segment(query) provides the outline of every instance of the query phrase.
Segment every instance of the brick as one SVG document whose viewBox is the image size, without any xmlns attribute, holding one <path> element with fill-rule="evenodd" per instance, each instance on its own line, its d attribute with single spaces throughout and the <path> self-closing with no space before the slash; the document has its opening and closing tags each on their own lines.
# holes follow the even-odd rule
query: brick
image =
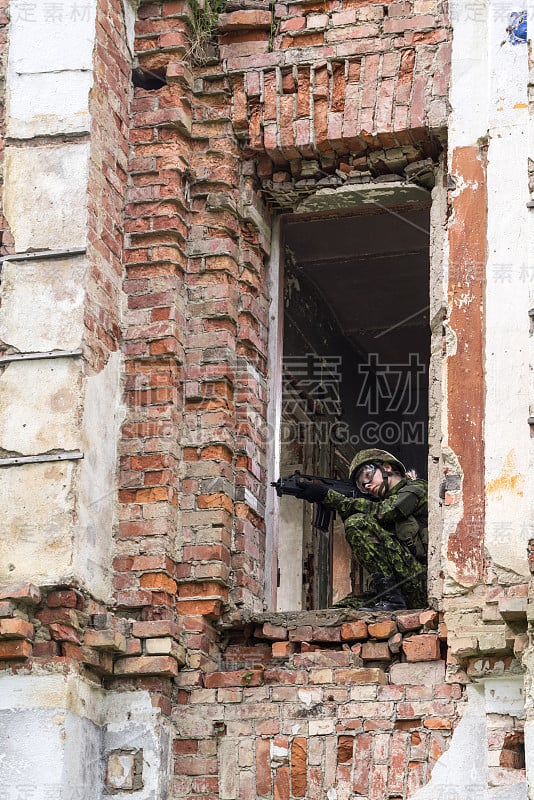
<svg viewBox="0 0 534 800">
<path fill-rule="evenodd" d="M 32 655 L 32 645 L 28 642 L 24 640 L 11 640 L 9 641 L 0 641 L 0 660 L 22 660 L 28 658 Z"/>
<path fill-rule="evenodd" d="M 77 608 L 79 600 L 78 596 L 74 590 L 68 589 L 70 590 L 56 590 L 49 593 L 46 599 L 46 605 L 50 608 L 64 607 L 69 608 Z"/>
<path fill-rule="evenodd" d="M 386 620 L 373 623 L 368 624 L 368 632 L 370 637 L 381 640 L 388 639 L 397 632 L 397 624 L 392 620 Z"/>
<path fill-rule="evenodd" d="M 391 654 L 387 642 L 367 642 L 362 645 L 362 651 L 361 656 L 364 661 L 391 661 Z"/>
<path fill-rule="evenodd" d="M 356 621 L 342 624 L 341 629 L 341 639 L 344 641 L 364 640 L 368 638 L 367 624 L 363 621 Z"/>
<path fill-rule="evenodd" d="M 383 670 L 379 668 L 355 668 L 357 669 L 336 670 L 334 674 L 335 681 L 341 685 L 364 684 L 371 683 L 375 683 L 383 685 L 387 684 L 387 676 Z"/>
<path fill-rule="evenodd" d="M 174 622 L 170 620 L 154 620 L 150 621 L 132 621 L 132 632 L 133 636 L 141 639 L 161 637 L 166 637 L 170 636 L 176 639 L 180 637 L 181 631 L 180 627 Z"/>
<path fill-rule="evenodd" d="M 337 642 L 341 641 L 340 629 L 336 627 L 331 628 L 327 627 L 313 627 L 312 631 L 312 635 L 311 639 L 315 642 Z"/>
<path fill-rule="evenodd" d="M 293 629 L 289 629 L 289 641 L 311 641 L 312 637 L 312 626 L 301 626 Z"/>
<path fill-rule="evenodd" d="M 220 618 L 222 610 L 221 600 L 177 600 L 177 612 L 182 615 L 205 616 L 209 618 Z"/>
<path fill-rule="evenodd" d="M 52 658 L 57 657 L 60 653 L 60 646 L 58 642 L 52 641 L 47 641 L 43 642 L 36 642 L 33 646 L 33 658 Z"/>
<path fill-rule="evenodd" d="M 271 785 L 270 750 L 270 741 L 266 739 L 258 738 L 256 740 L 256 790 L 259 796 L 270 795 L 272 790 Z"/>
<path fill-rule="evenodd" d="M 404 790 L 405 770 L 406 770 L 408 747 L 408 735 L 402 732 L 394 732 L 391 737 L 391 745 L 390 766 L 388 788 L 389 794 L 402 794 Z"/>
<path fill-rule="evenodd" d="M 178 675 L 178 665 L 175 659 L 169 656 L 145 656 L 141 657 L 127 657 L 118 659 L 114 665 L 114 674 L 119 675 L 160 675 L 173 677 Z"/>
<path fill-rule="evenodd" d="M 423 722 L 423 726 L 431 730 L 450 730 L 452 726 L 451 720 L 446 718 L 431 717 L 424 720 Z"/>
<path fill-rule="evenodd" d="M 219 31 L 245 30 L 270 29 L 271 25 L 271 14 L 269 11 L 253 10 L 239 10 L 226 13 L 220 14 L 217 21 L 217 27 Z"/>
<path fill-rule="evenodd" d="M 263 623 L 262 634 L 266 639 L 283 641 L 287 639 L 288 635 L 286 627 L 273 625 L 269 623 Z"/>
<path fill-rule="evenodd" d="M 0 620 L 0 638 L 5 639 L 23 639 L 32 640 L 34 636 L 34 626 L 25 620 L 18 618 L 5 618 Z"/>
<path fill-rule="evenodd" d="M 401 632 L 407 632 L 421 629 L 420 615 L 419 611 L 407 614 L 398 614 L 396 617 L 396 621 L 398 628 Z"/>
<path fill-rule="evenodd" d="M 283 641 L 284 642 L 274 642 L 272 646 L 272 654 L 273 658 L 287 658 L 292 655 L 295 651 L 296 643 Z"/>
<path fill-rule="evenodd" d="M 0 618 L 12 617 L 15 611 L 16 607 L 14 603 L 5 599 L 4 601 L 0 601 Z"/>
<path fill-rule="evenodd" d="M 427 630 L 437 630 L 438 628 L 439 616 L 437 611 L 431 610 L 427 610 L 420 613 L 420 624 Z"/>
<path fill-rule="evenodd" d="M 18 600 L 19 602 L 26 603 L 33 605 L 37 605 L 41 599 L 41 593 L 38 587 L 28 582 L 23 582 L 19 583 L 0 586 L 0 600 Z"/>
<path fill-rule="evenodd" d="M 66 642 L 70 642 L 79 645 L 80 643 L 80 637 L 78 632 L 70 626 L 57 623 L 51 623 L 49 626 L 49 631 L 52 638 L 57 641 Z"/>
<path fill-rule="evenodd" d="M 204 686 L 207 688 L 223 688 L 239 686 L 240 687 L 251 687 L 264 685 L 264 673 L 263 669 L 244 669 L 242 670 L 223 672 L 214 672 L 204 675 Z"/>
<path fill-rule="evenodd" d="M 352 660 L 350 654 L 344 651 L 339 651 L 319 650 L 293 656 L 293 664 L 297 667 L 331 667 L 329 666 L 348 667 Z"/>
<path fill-rule="evenodd" d="M 116 593 L 116 603 L 118 607 L 139 608 L 151 605 L 152 601 L 152 592 L 145 590 L 135 591 L 121 591 Z"/>
<path fill-rule="evenodd" d="M 124 653 L 127 652 L 126 637 L 118 631 L 109 629 L 107 630 L 92 630 L 90 629 L 85 631 L 84 638 L 84 642 L 85 646 L 103 650 L 107 650 Z"/>
<path fill-rule="evenodd" d="M 371 761 L 372 745 L 372 736 L 368 734 L 361 734 L 356 738 L 354 760 L 353 787 L 354 792 L 359 795 L 367 795 L 369 783 L 369 773 Z"/>
<path fill-rule="evenodd" d="M 440 660 L 440 648 L 438 636 L 431 634 L 425 635 L 415 635 L 404 639 L 402 648 L 408 662 L 415 662 Z"/>
<path fill-rule="evenodd" d="M 430 685 L 443 684 L 445 680 L 445 661 L 438 662 L 402 663 L 393 664 L 390 669 L 390 683 L 400 685 Z"/>
<path fill-rule="evenodd" d="M 171 594 L 175 594 L 177 590 L 177 584 L 175 580 L 171 578 L 163 572 L 157 572 L 153 573 L 144 573 L 140 578 L 140 586 L 144 589 L 152 589 L 165 591 Z"/>
<path fill-rule="evenodd" d="M 279 767 L 276 771 L 274 781 L 274 800 L 290 800 L 290 784 L 289 767 Z"/>
<path fill-rule="evenodd" d="M 295 737 L 291 744 L 291 794 L 295 797 L 307 797 L 307 740 L 302 737 Z"/>
</svg>

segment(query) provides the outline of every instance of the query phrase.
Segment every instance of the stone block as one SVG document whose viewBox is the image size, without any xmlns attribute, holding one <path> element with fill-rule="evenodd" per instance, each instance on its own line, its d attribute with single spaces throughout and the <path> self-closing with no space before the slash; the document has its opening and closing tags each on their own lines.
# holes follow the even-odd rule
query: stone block
<svg viewBox="0 0 534 800">
<path fill-rule="evenodd" d="M 73 538 L 73 462 L 64 461 L 55 463 L 40 463 L 2 469 L 0 495 L 3 511 L 0 526 L 0 580 L 25 580 L 36 584 L 59 583 L 72 568 Z"/>
</svg>

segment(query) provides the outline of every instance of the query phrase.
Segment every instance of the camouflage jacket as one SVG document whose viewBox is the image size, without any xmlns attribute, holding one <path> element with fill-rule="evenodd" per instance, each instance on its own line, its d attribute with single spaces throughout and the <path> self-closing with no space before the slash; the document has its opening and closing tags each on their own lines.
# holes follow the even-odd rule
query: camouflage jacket
<svg viewBox="0 0 534 800">
<path fill-rule="evenodd" d="M 330 489 L 323 502 L 328 507 L 338 512 L 346 524 L 354 514 L 366 514 L 371 516 L 381 527 L 397 536 L 420 561 L 425 560 L 428 546 L 428 486 L 425 480 L 405 478 L 394 486 L 385 498 L 379 501 L 362 497 L 349 498 Z"/>
</svg>

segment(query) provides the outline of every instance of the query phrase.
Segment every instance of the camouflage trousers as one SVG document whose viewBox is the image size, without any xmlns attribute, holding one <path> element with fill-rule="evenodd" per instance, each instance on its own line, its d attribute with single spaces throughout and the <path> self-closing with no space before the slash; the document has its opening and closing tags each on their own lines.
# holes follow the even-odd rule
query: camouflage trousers
<svg viewBox="0 0 534 800">
<path fill-rule="evenodd" d="M 345 520 L 345 534 L 356 561 L 370 573 L 378 573 L 394 579 L 406 602 L 408 608 L 425 608 L 428 604 L 426 585 L 426 568 L 393 533 L 382 528 L 375 519 L 366 514 L 354 514 Z"/>
</svg>

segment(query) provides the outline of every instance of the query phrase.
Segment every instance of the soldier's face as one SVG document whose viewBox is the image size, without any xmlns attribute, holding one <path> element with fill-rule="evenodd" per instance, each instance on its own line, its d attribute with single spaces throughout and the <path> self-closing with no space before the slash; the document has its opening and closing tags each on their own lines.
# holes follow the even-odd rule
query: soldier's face
<svg viewBox="0 0 534 800">
<path fill-rule="evenodd" d="M 384 480 L 382 471 L 382 467 L 377 467 L 376 471 L 375 471 L 371 481 L 366 485 L 366 491 L 373 496 L 377 497 L 380 489 L 381 489 Z"/>
</svg>

